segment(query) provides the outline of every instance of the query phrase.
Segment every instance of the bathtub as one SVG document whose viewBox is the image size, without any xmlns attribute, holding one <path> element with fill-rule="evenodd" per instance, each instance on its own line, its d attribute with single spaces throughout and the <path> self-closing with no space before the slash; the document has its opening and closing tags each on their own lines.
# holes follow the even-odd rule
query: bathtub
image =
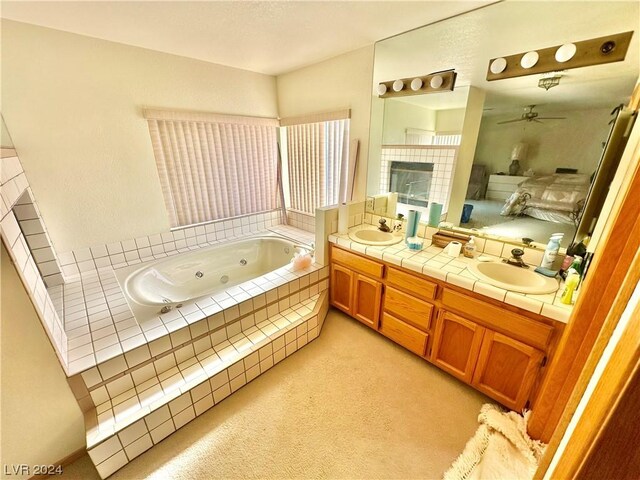
<svg viewBox="0 0 640 480">
<path fill-rule="evenodd" d="M 185 304 L 206 296 L 212 296 L 227 289 L 266 274 L 290 263 L 296 252 L 311 250 L 287 239 L 276 236 L 260 236 L 211 246 L 118 270 L 116 276 L 138 323 L 161 313 L 167 313 L 175 308 L 180 308 Z"/>
</svg>

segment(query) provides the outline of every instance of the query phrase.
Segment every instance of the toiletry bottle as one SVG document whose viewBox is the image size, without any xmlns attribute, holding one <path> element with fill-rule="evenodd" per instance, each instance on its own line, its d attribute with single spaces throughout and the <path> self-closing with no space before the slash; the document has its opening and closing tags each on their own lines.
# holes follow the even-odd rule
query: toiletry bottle
<svg viewBox="0 0 640 480">
<path fill-rule="evenodd" d="M 474 258 L 476 249 L 476 247 L 473 236 L 470 236 L 470 240 L 466 243 L 463 249 L 463 253 L 464 257 L 470 258 Z"/>
<path fill-rule="evenodd" d="M 565 280 L 569 278 L 570 275 L 575 274 L 573 273 L 578 274 L 581 279 L 582 275 L 582 266 L 583 258 L 579 256 L 576 256 L 571 264 L 565 273 L 564 277 L 563 277 Z"/>
<path fill-rule="evenodd" d="M 573 294 L 577 287 L 581 276 L 577 273 L 571 273 L 567 278 L 565 282 L 565 288 L 562 295 L 560 300 L 562 304 L 570 305 L 572 304 Z"/>
<path fill-rule="evenodd" d="M 560 248 L 560 242 L 564 234 L 553 234 L 550 238 L 549 242 L 544 253 L 542 261 L 540 266 L 544 268 L 552 268 L 557 255 Z"/>
</svg>

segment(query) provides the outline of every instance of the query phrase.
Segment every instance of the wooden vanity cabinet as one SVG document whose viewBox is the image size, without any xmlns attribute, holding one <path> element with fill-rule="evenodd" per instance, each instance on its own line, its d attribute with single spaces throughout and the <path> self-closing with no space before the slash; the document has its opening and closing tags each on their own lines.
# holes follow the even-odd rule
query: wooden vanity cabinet
<svg viewBox="0 0 640 480">
<path fill-rule="evenodd" d="M 562 328 L 550 321 L 532 316 L 511 306 L 484 299 L 476 294 L 466 293 L 445 283 L 367 258 L 336 247 L 332 246 L 331 261 L 331 304 L 409 350 L 511 409 L 521 411 L 533 397 L 534 389 L 546 357 Z"/>
<path fill-rule="evenodd" d="M 379 325 L 383 286 L 382 282 L 362 273 L 362 271 L 382 278 L 383 265 L 344 251 L 335 249 L 332 251 L 333 259 L 331 266 L 330 298 L 332 305 L 336 307 L 370 327 L 377 330 Z"/>
<path fill-rule="evenodd" d="M 472 386 L 510 408 L 520 412 L 525 406 L 542 365 L 544 353 L 530 346 L 499 333 L 486 329 L 484 334 L 471 384 Z"/>
<path fill-rule="evenodd" d="M 351 315 L 358 320 L 372 328 L 377 330 L 379 325 L 380 307 L 382 299 L 382 283 L 355 272 L 353 279 L 353 298 L 351 306 Z"/>
<path fill-rule="evenodd" d="M 467 383 L 471 383 L 485 331 L 485 328 L 476 323 L 442 309 L 437 318 L 433 344 L 431 352 L 430 360 L 442 369 Z"/>
</svg>

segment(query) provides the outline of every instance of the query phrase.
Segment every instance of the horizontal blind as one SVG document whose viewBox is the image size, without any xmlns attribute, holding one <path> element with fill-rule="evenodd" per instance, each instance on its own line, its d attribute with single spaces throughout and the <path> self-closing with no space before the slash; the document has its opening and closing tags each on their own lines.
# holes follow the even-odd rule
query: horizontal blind
<svg viewBox="0 0 640 480">
<path fill-rule="evenodd" d="M 271 210 L 277 207 L 277 142 L 276 121 L 272 119 L 259 119 L 251 117 L 229 117 L 228 122 L 223 115 L 187 114 L 180 112 L 170 112 L 144 111 L 147 119 L 164 199 L 172 227 L 188 225 L 241 215 Z"/>
</svg>

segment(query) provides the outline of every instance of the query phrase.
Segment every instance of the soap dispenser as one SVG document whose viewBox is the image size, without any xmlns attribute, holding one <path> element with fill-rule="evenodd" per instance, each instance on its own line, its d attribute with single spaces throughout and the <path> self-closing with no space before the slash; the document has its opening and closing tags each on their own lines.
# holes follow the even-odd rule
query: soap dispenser
<svg viewBox="0 0 640 480">
<path fill-rule="evenodd" d="M 476 249 L 475 241 L 474 240 L 474 236 L 470 236 L 470 240 L 464 245 L 463 252 L 464 257 L 470 258 L 474 258 Z"/>
</svg>

